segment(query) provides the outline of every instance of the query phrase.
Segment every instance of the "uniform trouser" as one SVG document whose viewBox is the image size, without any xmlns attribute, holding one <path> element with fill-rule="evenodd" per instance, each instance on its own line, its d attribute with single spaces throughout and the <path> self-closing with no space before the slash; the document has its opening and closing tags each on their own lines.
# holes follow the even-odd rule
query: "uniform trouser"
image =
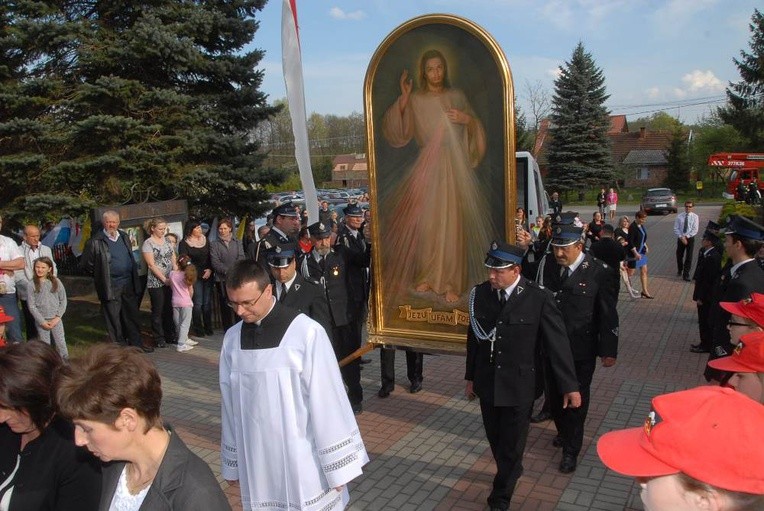
<svg viewBox="0 0 764 511">
<path fill-rule="evenodd" d="M 701 305 L 697 305 L 699 331 L 701 347 L 710 351 L 712 347 L 713 330 L 710 318 L 711 309 L 710 304 L 704 303 Z"/>
<path fill-rule="evenodd" d="M 683 244 L 680 239 L 677 239 L 676 259 L 677 263 L 677 271 L 682 274 L 682 277 L 689 278 L 692 266 L 693 257 L 694 237 L 689 237 L 687 245 Z"/>
<path fill-rule="evenodd" d="M 395 354 L 396 350 L 391 348 L 382 348 L 380 351 L 381 375 L 381 383 L 383 388 L 392 390 L 395 384 Z M 409 349 L 405 349 L 407 369 L 407 376 L 411 384 L 417 383 L 421 383 L 423 379 L 423 354 Z"/>
<path fill-rule="evenodd" d="M 112 341 L 117 343 L 140 347 L 142 344 L 139 326 L 139 303 L 132 284 L 131 280 L 123 282 L 112 282 L 113 299 L 102 302 L 102 306 L 108 333 Z"/>
<path fill-rule="evenodd" d="M 508 508 L 516 483 L 523 472 L 522 459 L 527 439 L 532 403 L 519 406 L 507 407 L 493 406 L 493 403 L 480 400 L 481 413 L 486 434 L 496 464 L 497 470 L 493 483 L 493 488 L 487 500 L 490 506 L 504 509 Z"/>
<path fill-rule="evenodd" d="M 335 347 L 335 351 L 338 361 L 351 354 L 359 348 L 360 338 L 354 334 L 355 331 L 351 324 L 333 328 L 333 343 Z M 348 388 L 348 397 L 351 404 L 357 404 L 362 402 L 363 398 L 363 392 L 360 380 L 360 357 L 354 360 L 340 369 L 341 374 L 344 382 Z"/>
<path fill-rule="evenodd" d="M 193 287 L 194 291 L 192 299 L 193 303 L 193 310 L 192 323 L 195 333 L 201 335 L 212 331 L 212 296 L 213 282 L 211 278 L 205 280 L 199 276 Z"/>
<path fill-rule="evenodd" d="M 563 454 L 577 457 L 580 452 L 583 443 L 584 425 L 588 410 L 590 399 L 590 387 L 596 365 L 596 357 L 594 358 L 574 361 L 575 369 L 582 401 L 581 406 L 577 408 L 562 408 L 563 396 L 558 389 L 558 385 L 554 379 L 550 366 L 546 365 L 545 369 L 547 377 L 546 395 L 550 403 L 550 408 L 558 433 L 562 440 Z"/>
<path fill-rule="evenodd" d="M 68 357 L 68 351 L 65 339 L 65 334 L 63 325 L 63 321 L 59 321 L 51 330 L 46 330 L 40 326 L 38 329 L 39 340 L 47 344 L 51 344 L 51 337 L 52 337 L 54 345 L 57 351 L 62 358 L 67 359 Z"/>
<path fill-rule="evenodd" d="M 21 299 L 21 308 L 23 315 L 26 334 L 26 340 L 28 341 L 32 339 L 38 338 L 38 331 L 36 323 L 34 318 L 29 309 L 28 302 L 27 300 Z"/>
<path fill-rule="evenodd" d="M 151 322 L 154 341 L 158 346 L 164 343 L 176 343 L 176 334 L 175 325 L 173 320 L 172 295 L 172 289 L 168 286 L 156 288 L 148 288 L 151 305 Z"/>
</svg>

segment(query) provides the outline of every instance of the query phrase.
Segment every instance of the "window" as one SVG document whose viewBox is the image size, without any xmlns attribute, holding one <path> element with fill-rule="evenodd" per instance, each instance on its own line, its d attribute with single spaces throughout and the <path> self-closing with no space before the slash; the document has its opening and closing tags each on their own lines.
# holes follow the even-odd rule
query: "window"
<svg viewBox="0 0 764 511">
<path fill-rule="evenodd" d="M 646 167 L 641 167 L 636 169 L 636 179 L 639 180 L 645 180 L 649 179 L 649 169 Z"/>
</svg>

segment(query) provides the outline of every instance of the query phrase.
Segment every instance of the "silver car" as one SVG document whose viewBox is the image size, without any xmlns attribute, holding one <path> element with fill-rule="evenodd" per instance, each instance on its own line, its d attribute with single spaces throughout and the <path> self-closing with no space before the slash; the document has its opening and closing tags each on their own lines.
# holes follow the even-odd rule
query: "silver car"
<svg viewBox="0 0 764 511">
<path fill-rule="evenodd" d="M 676 195 L 670 188 L 651 188 L 646 191 L 642 197 L 640 205 L 640 209 L 648 214 L 656 212 L 665 213 L 677 213 Z"/>
</svg>

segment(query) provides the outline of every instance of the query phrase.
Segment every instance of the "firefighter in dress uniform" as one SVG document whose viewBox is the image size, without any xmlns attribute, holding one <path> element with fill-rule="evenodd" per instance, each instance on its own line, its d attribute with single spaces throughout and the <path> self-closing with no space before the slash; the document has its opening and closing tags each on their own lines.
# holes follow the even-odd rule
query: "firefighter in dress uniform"
<svg viewBox="0 0 764 511">
<path fill-rule="evenodd" d="M 489 279 L 471 290 L 469 301 L 470 325 L 468 330 L 465 380 L 467 398 L 479 397 L 484 426 L 497 469 L 488 503 L 492 510 L 508 509 L 515 486 L 523 471 L 522 458 L 527 438 L 531 411 L 536 393 L 536 359 L 539 346 L 543 345 L 557 388 L 555 393 L 560 399 L 559 408 L 576 409 L 581 403 L 571 350 L 562 315 L 556 304 L 552 293 L 521 275 L 521 265 L 525 249 L 504 243 L 493 242 L 484 261 L 489 273 Z"/>
<path fill-rule="evenodd" d="M 578 456 L 582 448 L 585 422 L 590 400 L 590 389 L 597 357 L 601 357 L 601 365 L 608 368 L 616 364 L 619 320 L 615 302 L 612 298 L 614 292 L 607 265 L 590 255 L 584 253 L 584 238 L 583 227 L 576 213 L 568 212 L 556 216 L 553 220 L 552 253 L 524 270 L 524 274 L 537 281 L 555 294 L 555 300 L 563 316 L 572 352 L 582 400 L 582 407 L 562 409 L 562 399 L 554 373 L 549 370 L 549 355 L 543 352 L 546 399 L 550 399 L 551 411 L 558 433 L 553 442 L 556 447 L 562 447 L 563 451 L 559 469 L 563 473 L 570 473 L 576 470 Z M 519 243 L 526 247 L 530 242 L 530 233 L 523 232 L 518 235 Z"/>
</svg>

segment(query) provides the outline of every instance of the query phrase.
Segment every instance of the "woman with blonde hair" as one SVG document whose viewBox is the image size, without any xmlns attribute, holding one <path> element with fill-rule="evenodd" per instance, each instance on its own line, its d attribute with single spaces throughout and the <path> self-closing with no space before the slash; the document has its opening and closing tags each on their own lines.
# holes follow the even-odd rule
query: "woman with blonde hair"
<svg viewBox="0 0 764 511">
<path fill-rule="evenodd" d="M 147 282 L 147 286 L 151 304 L 151 318 L 152 330 L 156 346 L 162 348 L 175 343 L 175 330 L 172 313 L 172 294 L 169 284 L 169 273 L 177 267 L 175 251 L 171 243 L 166 239 L 167 225 L 165 219 L 156 217 L 147 221 L 144 227 L 150 235 L 143 243 L 141 251 L 149 270 Z"/>
</svg>

